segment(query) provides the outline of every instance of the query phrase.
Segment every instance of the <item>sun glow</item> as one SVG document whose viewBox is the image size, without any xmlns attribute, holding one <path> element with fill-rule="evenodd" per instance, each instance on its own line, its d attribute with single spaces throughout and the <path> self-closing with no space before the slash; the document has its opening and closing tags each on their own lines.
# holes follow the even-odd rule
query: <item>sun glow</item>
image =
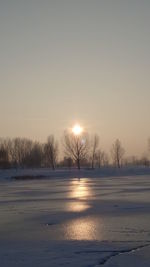
<svg viewBox="0 0 150 267">
<path fill-rule="evenodd" d="M 83 132 L 83 128 L 78 124 L 74 125 L 74 127 L 72 129 L 73 134 L 78 136 L 79 135 Z"/>
</svg>

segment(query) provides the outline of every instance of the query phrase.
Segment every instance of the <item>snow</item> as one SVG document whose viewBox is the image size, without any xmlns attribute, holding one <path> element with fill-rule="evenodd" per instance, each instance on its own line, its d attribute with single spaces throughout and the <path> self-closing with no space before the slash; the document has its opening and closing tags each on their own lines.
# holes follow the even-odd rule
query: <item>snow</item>
<svg viewBox="0 0 150 267">
<path fill-rule="evenodd" d="M 68 266 L 75 267 L 97 267 L 101 266 L 114 267 L 127 266 L 146 267 L 150 266 L 150 176 L 148 167 L 147 168 L 125 169 L 119 171 L 107 169 L 91 171 L 87 170 L 75 171 L 60 170 L 52 172 L 48 169 L 36 170 L 4 170 L 0 172 L 0 266 L 5 267 L 48 267 Z M 41 177 L 41 179 L 17 180 L 10 178 L 16 176 L 28 176 L 26 175 Z"/>
<path fill-rule="evenodd" d="M 31 176 L 39 178 L 62 178 L 87 177 L 91 178 L 92 177 L 98 177 L 96 178 L 102 177 L 100 178 L 107 177 L 112 177 L 129 176 L 146 175 L 150 175 L 150 167 L 140 167 L 142 166 L 136 167 L 126 167 L 118 169 L 113 167 L 108 166 L 110 167 L 103 167 L 100 169 L 93 169 L 95 170 L 89 169 L 85 169 L 85 168 L 80 170 L 74 169 L 58 169 L 54 171 L 48 168 L 42 168 L 24 169 L 24 168 L 0 170 L 0 179 L 4 179 L 14 177 L 27 176 Z"/>
</svg>

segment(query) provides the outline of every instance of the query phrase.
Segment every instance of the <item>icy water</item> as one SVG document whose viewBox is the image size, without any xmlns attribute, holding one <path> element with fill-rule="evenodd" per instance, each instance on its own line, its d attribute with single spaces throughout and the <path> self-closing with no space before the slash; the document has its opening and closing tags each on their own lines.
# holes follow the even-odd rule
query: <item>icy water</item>
<svg viewBox="0 0 150 267">
<path fill-rule="evenodd" d="M 1 183 L 0 188 L 0 237 L 6 239 L 31 239 L 29 238 L 52 240 L 88 240 L 129 241 L 150 240 L 150 177 L 141 177 L 107 178 L 96 179 L 90 178 L 59 179 L 26 181 L 10 181 Z"/>
<path fill-rule="evenodd" d="M 9 180 L 0 182 L 0 266 L 5 267 L 57 267 L 62 266 L 67 267 L 98 267 L 103 265 L 111 267 L 124 266 L 148 267 L 150 263 L 150 176 L 136 176 L 137 177 L 89 178 L 51 179 L 20 181 Z"/>
</svg>

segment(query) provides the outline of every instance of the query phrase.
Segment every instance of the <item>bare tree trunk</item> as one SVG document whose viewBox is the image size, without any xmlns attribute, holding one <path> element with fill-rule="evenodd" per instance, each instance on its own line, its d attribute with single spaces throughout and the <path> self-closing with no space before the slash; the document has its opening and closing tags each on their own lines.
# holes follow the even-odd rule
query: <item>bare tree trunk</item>
<svg viewBox="0 0 150 267">
<path fill-rule="evenodd" d="M 91 145 L 92 149 L 92 157 L 91 164 L 91 168 L 94 169 L 96 155 L 99 144 L 99 136 L 95 134 L 92 139 Z"/>
<path fill-rule="evenodd" d="M 94 158 L 92 158 L 91 168 L 94 169 Z"/>
<path fill-rule="evenodd" d="M 119 139 L 117 139 L 114 143 L 112 147 L 111 154 L 112 152 L 112 158 L 114 162 L 115 165 L 120 169 L 121 167 L 123 156 L 125 152 L 124 148 L 123 148 Z"/>
<path fill-rule="evenodd" d="M 77 167 L 79 171 L 80 169 L 80 159 L 78 157 L 77 162 Z"/>
</svg>

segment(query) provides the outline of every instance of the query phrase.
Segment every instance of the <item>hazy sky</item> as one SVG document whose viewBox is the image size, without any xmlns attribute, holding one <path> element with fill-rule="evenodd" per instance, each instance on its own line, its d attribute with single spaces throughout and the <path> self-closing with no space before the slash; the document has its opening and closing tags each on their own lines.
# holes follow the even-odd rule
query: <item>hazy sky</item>
<svg viewBox="0 0 150 267">
<path fill-rule="evenodd" d="M 150 0 L 144 0 L 15 0 L 0 0 L 0 126 L 0 136 L 14 137 L 19 136 L 45 141 L 47 136 L 53 132 L 59 138 L 65 129 L 78 121 L 90 132 L 100 133 L 102 149 L 109 149 L 113 141 L 117 138 L 121 140 L 128 154 L 134 154 L 143 153 L 147 148 L 147 139 L 150 135 Z"/>
</svg>

